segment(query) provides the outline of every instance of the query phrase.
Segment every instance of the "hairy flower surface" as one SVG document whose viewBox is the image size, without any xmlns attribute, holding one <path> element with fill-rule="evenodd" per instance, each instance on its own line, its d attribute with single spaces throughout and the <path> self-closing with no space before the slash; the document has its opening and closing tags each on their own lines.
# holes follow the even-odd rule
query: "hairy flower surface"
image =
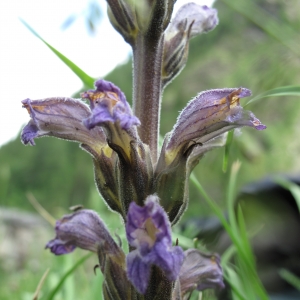
<svg viewBox="0 0 300 300">
<path fill-rule="evenodd" d="M 155 265 L 161 269 L 169 280 L 173 281 L 177 279 L 184 256 L 182 249 L 177 246 L 172 246 L 171 231 L 171 227 L 166 213 L 158 203 L 158 198 L 155 196 L 150 196 L 145 200 L 145 205 L 141 207 L 132 202 L 129 208 L 126 225 L 126 233 L 129 244 L 136 249 L 129 253 L 127 257 L 127 270 L 128 278 L 139 292 L 143 294 L 145 293 L 149 282 L 151 266 Z"/>
<path fill-rule="evenodd" d="M 25 144 L 35 145 L 34 139 L 43 136 L 53 136 L 69 140 L 72 140 L 86 144 L 92 147 L 102 144 L 105 144 L 105 136 L 101 128 L 96 128 L 93 130 L 88 130 L 82 121 L 90 116 L 91 112 L 87 105 L 78 99 L 53 97 L 40 100 L 34 100 L 26 99 L 22 101 L 23 107 L 25 107 L 30 115 L 31 119 L 29 123 L 23 128 L 22 135 L 22 142 Z"/>
<path fill-rule="evenodd" d="M 167 151 L 179 148 L 191 142 L 196 143 L 204 143 L 234 128 L 245 126 L 249 126 L 261 131 L 266 128 L 254 115 L 251 111 L 246 111 L 241 107 L 239 102 L 240 98 L 246 97 L 251 95 L 251 91 L 245 88 L 228 88 L 226 89 L 220 89 L 210 90 L 200 93 L 197 97 L 190 101 L 180 114 L 169 139 L 167 146 Z"/>
<path fill-rule="evenodd" d="M 126 99 L 124 93 L 120 89 L 110 82 L 102 80 L 99 80 L 95 82 L 96 90 L 90 90 L 86 92 L 82 93 L 82 97 L 89 99 L 90 103 L 90 108 L 92 112 L 92 115 L 84 121 L 84 123 L 88 129 L 94 128 L 95 126 L 103 124 L 107 122 L 116 123 L 114 122 L 119 122 L 122 129 L 128 129 L 135 125 L 140 125 L 139 119 L 132 114 L 131 109 Z"/>
<path fill-rule="evenodd" d="M 118 253 L 118 247 L 112 238 L 105 225 L 95 211 L 83 209 L 71 214 L 65 216 L 56 222 L 55 230 L 56 232 L 56 237 L 47 243 L 46 248 L 50 249 L 53 254 L 60 255 L 70 253 L 77 247 L 94 252 L 98 252 L 100 250 L 106 253 Z"/>
<path fill-rule="evenodd" d="M 206 289 L 217 288 L 224 288 L 223 278 L 223 274 L 222 269 L 220 263 L 220 259 L 217 254 L 211 255 L 205 254 L 196 249 L 190 249 L 184 252 L 185 258 L 182 266 L 180 270 L 179 280 L 180 284 L 180 288 L 182 295 L 195 289 L 202 291 Z"/>
</svg>

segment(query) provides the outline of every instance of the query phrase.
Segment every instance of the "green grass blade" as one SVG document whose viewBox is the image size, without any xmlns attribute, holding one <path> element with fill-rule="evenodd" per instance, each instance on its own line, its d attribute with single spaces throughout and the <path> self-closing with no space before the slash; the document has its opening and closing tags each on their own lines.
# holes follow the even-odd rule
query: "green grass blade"
<svg viewBox="0 0 300 300">
<path fill-rule="evenodd" d="M 198 190 L 202 195 L 204 199 L 218 218 L 222 224 L 226 231 L 230 237 L 234 245 L 241 251 L 243 250 L 241 249 L 240 248 L 239 237 L 235 235 L 230 225 L 227 221 L 224 215 L 222 210 L 219 207 L 207 194 L 193 173 L 192 173 L 190 177 L 191 180 L 197 188 Z"/>
<path fill-rule="evenodd" d="M 91 257 L 92 253 L 86 255 L 77 261 L 75 265 L 66 272 L 60 280 L 58 284 L 56 286 L 52 291 L 47 299 L 48 300 L 53 300 L 55 296 L 59 291 L 62 287 L 65 281 L 80 265 L 90 257 Z"/>
<path fill-rule="evenodd" d="M 240 241 L 242 245 L 243 250 L 247 258 L 253 266 L 255 265 L 255 261 L 252 250 L 250 245 L 246 228 L 246 226 L 242 211 L 242 210 L 239 204 L 237 211 L 238 225 L 240 229 Z"/>
<path fill-rule="evenodd" d="M 82 81 L 85 87 L 88 88 L 93 88 L 95 79 L 91 77 L 87 74 L 74 63 L 61 53 L 49 44 L 32 28 L 24 20 L 20 19 L 21 22 L 38 38 L 55 54 L 75 73 Z"/>
<path fill-rule="evenodd" d="M 296 276 L 292 273 L 289 271 L 285 269 L 281 269 L 279 272 L 279 275 L 290 284 L 298 290 L 300 291 L 300 278 Z"/>
<path fill-rule="evenodd" d="M 298 207 L 300 214 L 300 187 L 296 184 L 282 177 L 278 177 L 280 176 L 274 178 L 274 181 L 280 185 L 284 188 L 290 191 L 290 192 L 293 196 L 294 197 Z"/>
<path fill-rule="evenodd" d="M 228 266 L 224 266 L 224 277 L 229 284 L 232 290 L 232 294 L 233 300 L 250 300 L 244 296 L 242 292 L 241 283 L 238 275 L 235 271 L 235 270 Z"/>
<path fill-rule="evenodd" d="M 236 162 L 232 167 L 227 193 L 227 202 L 228 216 L 229 222 L 225 218 L 222 211 L 218 206 L 206 193 L 201 185 L 192 173 L 191 179 L 222 224 L 230 237 L 232 241 L 233 245 L 229 247 L 224 256 L 225 260 L 223 263 L 223 256 L 222 259 L 222 266 L 227 270 L 229 260 L 232 256 L 234 254 L 239 267 L 239 277 L 246 280 L 239 280 L 235 282 L 237 278 L 230 270 L 232 276 L 225 277 L 229 282 L 234 292 L 234 299 L 239 299 L 256 300 L 258 295 L 261 300 L 268 300 L 268 296 L 258 277 L 256 270 L 255 261 L 250 245 L 247 234 L 244 219 L 242 214 L 238 212 L 238 221 L 237 219 L 234 207 L 235 202 L 235 197 L 234 190 L 240 163 Z M 251 296 L 251 298 L 244 297 L 243 294 Z"/>
<path fill-rule="evenodd" d="M 222 259 L 221 260 L 222 266 L 224 266 L 228 265 L 230 260 L 236 253 L 236 247 L 233 245 L 231 245 L 231 247 L 230 245 L 222 255 Z"/>
<path fill-rule="evenodd" d="M 248 101 L 244 107 L 245 107 L 250 104 L 263 98 L 269 97 L 288 96 L 300 96 L 300 86 L 282 86 L 284 87 L 279 87 L 265 92 L 253 98 L 249 101 Z"/>
<path fill-rule="evenodd" d="M 260 297 L 260 299 L 268 299 L 268 296 L 257 274 L 256 267 L 255 259 L 249 240 L 245 222 L 242 211 L 240 206 L 238 206 L 237 215 L 238 221 L 238 225 L 240 229 L 240 239 L 241 247 L 243 250 L 243 255 L 240 255 L 239 262 L 239 266 L 242 271 L 242 274 L 247 274 L 245 279 L 244 284 L 248 291 L 248 295 L 250 293 L 256 292 Z M 253 295 L 253 299 L 256 299 L 255 293 Z M 251 284 L 248 283 L 251 282 Z"/>
<path fill-rule="evenodd" d="M 232 131 L 229 131 L 227 137 L 225 146 L 224 151 L 223 164 L 222 169 L 225 174 L 227 171 L 229 158 L 230 148 L 233 140 L 234 130 L 230 130 Z"/>
<path fill-rule="evenodd" d="M 226 195 L 226 200 L 228 215 L 229 223 L 233 232 L 234 236 L 238 237 L 240 235 L 235 213 L 235 189 L 237 176 L 241 163 L 237 161 L 233 163 L 231 170 L 229 182 Z"/>
</svg>

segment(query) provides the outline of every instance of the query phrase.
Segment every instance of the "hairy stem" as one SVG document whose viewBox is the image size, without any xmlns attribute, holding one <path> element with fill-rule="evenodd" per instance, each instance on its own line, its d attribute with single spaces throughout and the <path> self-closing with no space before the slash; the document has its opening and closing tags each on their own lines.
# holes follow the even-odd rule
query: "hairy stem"
<svg viewBox="0 0 300 300">
<path fill-rule="evenodd" d="M 140 34 L 137 39 L 133 48 L 133 108 L 134 114 L 138 117 L 141 122 L 141 126 L 139 128 L 139 134 L 142 141 L 150 146 L 153 163 L 157 161 L 158 141 L 160 117 L 161 95 L 161 72 L 162 62 L 163 40 L 162 34 L 155 38 L 145 35 Z"/>
</svg>

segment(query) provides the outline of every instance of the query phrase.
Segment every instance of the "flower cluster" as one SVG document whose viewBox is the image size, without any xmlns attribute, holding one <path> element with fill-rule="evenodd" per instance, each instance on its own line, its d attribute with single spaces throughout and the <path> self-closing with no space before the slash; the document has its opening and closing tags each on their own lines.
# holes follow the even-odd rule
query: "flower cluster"
<svg viewBox="0 0 300 300">
<path fill-rule="evenodd" d="M 25 99 L 21 102 L 32 118 L 22 131 L 22 143 L 35 145 L 34 139 L 43 136 L 51 136 L 79 142 L 82 148 L 91 154 L 94 163 L 95 177 L 97 188 L 110 209 L 120 214 L 125 224 L 129 253 L 125 254 L 120 245 L 115 242 L 102 220 L 95 211 L 82 209 L 64 217 L 55 224 L 56 237 L 45 246 L 57 255 L 70 253 L 77 247 L 97 253 L 101 270 L 104 275 L 103 294 L 105 299 L 184 299 L 185 295 L 195 289 L 201 291 L 208 288 L 220 288 L 224 287 L 219 256 L 201 253 L 198 249 L 184 250 L 177 245 L 172 245 L 171 226 L 179 221 L 188 204 L 188 185 L 189 175 L 205 152 L 224 145 L 224 136 L 228 131 L 245 125 L 260 130 L 266 128 L 252 113 L 243 109 L 240 104 L 240 98 L 250 96 L 251 92 L 245 88 L 229 88 L 204 91 L 191 100 L 180 114 L 171 132 L 165 136 L 162 148 L 158 151 L 158 138 L 161 94 L 164 88 L 185 66 L 190 38 L 213 29 L 218 23 L 217 10 L 191 3 L 184 5 L 171 20 L 175 0 L 134 1 L 126 0 L 107 0 L 109 17 L 114 27 L 132 47 L 134 68 L 133 111 L 128 103 L 123 92 L 112 83 L 101 79 L 95 82 L 95 90 L 89 90 L 80 94 L 89 104 L 80 99 L 66 98 L 48 98 L 40 100 Z"/>
</svg>

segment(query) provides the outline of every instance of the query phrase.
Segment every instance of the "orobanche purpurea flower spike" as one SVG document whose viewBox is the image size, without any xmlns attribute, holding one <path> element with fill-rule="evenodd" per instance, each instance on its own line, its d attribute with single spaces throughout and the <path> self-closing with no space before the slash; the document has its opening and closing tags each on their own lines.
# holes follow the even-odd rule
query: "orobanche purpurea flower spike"
<svg viewBox="0 0 300 300">
<path fill-rule="evenodd" d="M 83 92 L 80 97 L 88 101 L 89 105 L 80 99 L 56 97 L 39 100 L 26 99 L 21 102 L 32 118 L 22 131 L 22 143 L 35 145 L 34 139 L 44 136 L 51 136 L 79 142 L 81 147 L 93 157 L 96 186 L 110 209 L 120 214 L 125 224 L 129 253 L 125 254 L 120 245 L 116 243 L 103 222 L 96 212 L 85 209 L 79 210 L 58 220 L 55 227 L 56 237 L 45 246 L 57 255 L 70 253 L 77 247 L 97 253 L 101 270 L 104 276 L 103 289 L 103 299 L 185 299 L 191 291 L 224 287 L 219 255 L 203 253 L 197 249 L 184 250 L 178 245 L 172 245 L 171 226 L 179 221 L 188 205 L 188 181 L 191 172 L 205 152 L 224 145 L 227 131 L 247 125 L 261 131 L 266 128 L 253 114 L 240 106 L 240 99 L 251 95 L 251 91 L 245 88 L 228 88 L 203 91 L 190 101 L 180 114 L 172 131 L 165 136 L 162 148 L 158 149 L 158 141 L 162 92 L 164 88 L 185 66 L 188 55 L 189 40 L 196 35 L 213 30 L 218 23 L 217 10 L 191 3 L 183 5 L 173 17 L 172 13 L 175 0 L 107 0 L 109 18 L 114 27 L 133 48 L 133 108 L 129 105 L 123 92 L 112 83 L 101 79 L 95 82 L 95 89 Z"/>
</svg>

